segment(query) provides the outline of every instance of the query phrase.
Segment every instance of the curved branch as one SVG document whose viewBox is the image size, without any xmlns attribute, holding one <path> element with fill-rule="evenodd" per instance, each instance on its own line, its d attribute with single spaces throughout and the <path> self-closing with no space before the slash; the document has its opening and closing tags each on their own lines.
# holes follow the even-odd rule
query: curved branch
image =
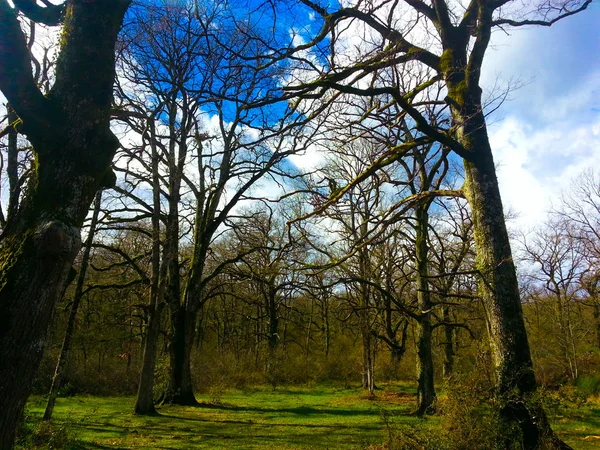
<svg viewBox="0 0 600 450">
<path fill-rule="evenodd" d="M 38 5 L 35 0 L 13 0 L 14 6 L 29 19 L 37 23 L 41 23 L 50 26 L 56 26 L 63 22 L 62 21 L 64 16 L 64 4 L 55 5 L 48 2 L 43 3 L 47 6 L 43 7 Z"/>
<path fill-rule="evenodd" d="M 586 0 L 580 7 L 576 9 L 571 11 L 567 11 L 550 20 L 523 20 L 499 19 L 492 22 L 492 25 L 495 26 L 507 25 L 515 27 L 532 25 L 541 26 L 551 26 L 555 23 L 565 18 L 576 14 L 586 10 L 588 6 L 592 3 L 592 0 Z"/>
<path fill-rule="evenodd" d="M 0 0 L 0 51 L 0 90 L 5 96 L 15 111 L 23 121 L 28 123 L 32 128 L 42 127 L 45 121 L 43 115 L 48 103 L 38 88 L 32 74 L 30 55 L 25 37 L 20 27 L 16 13 L 9 5 L 6 0 Z"/>
</svg>

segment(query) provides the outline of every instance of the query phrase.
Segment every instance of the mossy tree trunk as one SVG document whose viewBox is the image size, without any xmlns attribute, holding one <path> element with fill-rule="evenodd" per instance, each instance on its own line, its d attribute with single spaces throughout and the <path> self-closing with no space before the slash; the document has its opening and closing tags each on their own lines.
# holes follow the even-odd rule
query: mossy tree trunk
<svg viewBox="0 0 600 450">
<path fill-rule="evenodd" d="M 478 289 L 486 312 L 493 360 L 496 371 L 500 423 L 497 431 L 499 448 L 511 448 L 516 444 L 527 450 L 542 448 L 555 449 L 570 448 L 554 435 L 539 401 L 535 396 L 537 386 L 525 327 L 515 266 L 512 255 L 497 178 L 482 105 L 481 90 L 478 84 L 483 55 L 489 41 L 491 30 L 492 10 L 482 9 L 479 16 L 480 26 L 479 34 L 471 55 L 466 52 L 468 37 L 466 33 L 459 39 L 446 39 L 440 66 L 448 89 L 447 101 L 450 106 L 457 139 L 464 149 L 465 183 L 463 189 L 471 209 L 476 255 L 476 266 L 479 276 Z"/>
<path fill-rule="evenodd" d="M 486 1 L 472 0 L 462 6 L 442 0 L 427 1 L 414 0 L 404 3 L 423 19 L 432 40 L 419 42 L 423 47 L 410 42 L 411 35 L 404 32 L 414 26 L 404 8 L 393 2 L 384 18 L 379 9 L 368 3 L 331 10 L 323 2 L 300 0 L 322 19 L 322 27 L 309 45 L 318 45 L 326 38 L 336 39 L 349 21 L 359 21 L 379 35 L 382 51 L 376 55 L 372 53 L 349 67 L 343 64 L 335 64 L 314 80 L 287 87 L 288 91 L 300 96 L 319 95 L 326 88 L 365 97 L 389 95 L 420 132 L 463 158 L 467 181 L 463 189 L 472 210 L 480 293 L 488 316 L 490 338 L 498 385 L 498 398 L 503 419 L 510 429 L 503 427 L 498 430 L 498 446 L 502 448 L 569 448 L 552 431 L 540 405 L 534 398 L 536 386 L 521 307 L 515 267 L 512 258 L 482 103 L 480 81 L 484 59 L 493 28 L 537 25 L 548 26 L 587 9 L 593 0 L 585 0 L 569 7 L 566 2 L 560 2 L 550 11 L 532 3 L 517 13 L 506 6 L 510 0 Z M 407 67 L 410 71 L 419 66 L 426 73 L 437 73 L 408 94 L 403 83 L 379 81 L 368 86 L 359 86 L 355 80 L 371 78 L 383 68 Z M 446 92 L 445 103 L 451 108 L 451 127 L 442 130 L 430 121 L 431 114 L 410 101 L 433 85 Z M 438 45 L 444 51 L 438 56 Z"/>
<path fill-rule="evenodd" d="M 31 71 L 30 56 L 14 10 L 3 0 L 0 7 L 0 88 L 21 120 L 19 131 L 27 136 L 34 149 L 35 160 L 26 195 L 17 211 L 6 225 L 0 238 L 0 391 L 3 409 L 0 419 L 0 448 L 12 448 L 17 427 L 46 343 L 47 329 L 56 303 L 64 292 L 73 261 L 81 246 L 80 229 L 97 190 L 115 183 L 110 165 L 118 143 L 109 126 L 112 89 L 115 74 L 114 51 L 116 38 L 129 0 L 66 1 L 64 12 L 50 20 L 54 9 L 31 6 L 34 16 L 39 11 L 47 23 L 65 22 L 56 68 L 55 83 L 47 96 L 43 96 L 35 84 Z"/>
</svg>

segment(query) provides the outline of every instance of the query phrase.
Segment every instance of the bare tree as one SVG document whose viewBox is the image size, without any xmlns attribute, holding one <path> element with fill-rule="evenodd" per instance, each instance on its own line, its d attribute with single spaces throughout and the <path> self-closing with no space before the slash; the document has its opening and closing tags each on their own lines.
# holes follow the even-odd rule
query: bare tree
<svg viewBox="0 0 600 450">
<path fill-rule="evenodd" d="M 566 224 L 565 230 L 568 230 L 569 238 L 578 241 L 579 250 L 585 260 L 586 270 L 581 274 L 580 285 L 587 291 L 588 297 L 586 303 L 592 308 L 595 321 L 597 345 L 600 348 L 600 176 L 596 171 L 589 169 L 581 174 L 574 180 L 571 188 L 562 196 L 560 205 L 554 213 Z"/>
<path fill-rule="evenodd" d="M 509 1 L 471 1 L 466 4 L 451 4 L 442 0 L 429 4 L 420 0 L 369 2 L 333 9 L 311 0 L 300 1 L 321 18 L 322 27 L 309 43 L 299 46 L 302 51 L 329 39 L 335 52 L 327 62 L 326 69 L 307 82 L 307 76 L 287 88 L 289 92 L 298 95 L 323 96 L 331 90 L 359 96 L 391 96 L 424 136 L 443 145 L 463 159 L 466 175 L 463 191 L 471 206 L 480 279 L 479 288 L 489 321 L 490 340 L 497 377 L 497 389 L 501 421 L 498 439 L 500 446 L 508 447 L 517 441 L 528 450 L 544 445 L 550 448 L 568 448 L 552 431 L 541 406 L 533 394 L 537 387 L 524 323 L 515 267 L 512 257 L 486 124 L 480 83 L 483 60 L 494 28 L 533 25 L 549 26 L 559 20 L 585 10 L 592 0 L 579 1 L 527 3 L 518 9 Z M 441 85 L 447 94 L 441 103 L 450 110 L 450 127 L 433 126 L 413 100 L 433 85 Z M 381 68 L 405 64 L 430 74 L 427 81 L 408 90 L 378 80 Z M 350 31 L 361 34 L 364 44 L 359 54 L 347 55 L 341 41 Z M 517 427 L 519 433 L 505 431 Z"/>
<path fill-rule="evenodd" d="M 156 147 L 160 165 L 159 184 L 151 187 L 164 200 L 166 212 L 162 217 L 165 229 L 162 263 L 167 265 L 164 292 L 170 319 L 170 382 L 163 401 L 179 404 L 196 404 L 192 382 L 191 357 L 201 309 L 211 297 L 211 283 L 227 265 L 236 261 L 239 255 L 215 265 L 209 263 L 212 246 L 230 231 L 230 222 L 241 203 L 261 200 L 253 197 L 253 190 L 260 181 L 269 178 L 276 183 L 291 172 L 282 164 L 287 157 L 302 149 L 302 133 L 294 127 L 308 123 L 310 117 L 300 117 L 290 108 L 274 106 L 280 73 L 278 65 L 260 65 L 266 43 L 248 21 L 239 21 L 217 6 L 199 11 L 200 5 L 169 4 L 160 6 L 146 5 L 135 10 L 131 22 L 126 29 L 122 55 L 123 77 L 129 81 L 120 85 L 119 117 L 127 118 L 128 125 L 144 138 L 145 145 Z M 150 166 L 144 147 L 132 146 L 124 159 L 142 167 L 136 172 L 124 166 L 119 170 L 126 174 L 132 186 L 148 186 Z M 184 261 L 182 250 L 188 243 L 192 254 Z M 218 38 L 213 32 L 214 28 L 225 30 Z M 150 213 L 154 208 L 146 203 L 142 208 Z M 128 83 L 137 86 L 135 92 L 128 88 Z"/>
<path fill-rule="evenodd" d="M 565 222 L 549 222 L 542 229 L 538 229 L 533 236 L 523 236 L 521 242 L 525 255 L 524 260 L 534 264 L 535 270 L 529 276 L 541 286 L 542 293 L 553 298 L 555 317 L 558 327 L 558 342 L 564 361 L 569 369 L 569 375 L 572 380 L 578 377 L 578 357 L 576 349 L 577 344 L 573 320 L 573 308 L 579 295 L 580 287 L 579 283 L 585 270 L 584 261 L 581 251 L 581 243 L 562 231 Z"/>
</svg>

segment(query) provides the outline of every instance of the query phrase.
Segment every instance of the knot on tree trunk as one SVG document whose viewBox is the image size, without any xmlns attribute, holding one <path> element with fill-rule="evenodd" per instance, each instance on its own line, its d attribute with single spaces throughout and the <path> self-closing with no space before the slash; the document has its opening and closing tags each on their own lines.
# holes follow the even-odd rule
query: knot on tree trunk
<svg viewBox="0 0 600 450">
<path fill-rule="evenodd" d="M 40 256 L 57 259 L 71 261 L 75 258 L 81 246 L 81 238 L 79 230 L 76 227 L 70 226 L 63 222 L 56 220 L 52 220 L 44 223 L 37 227 L 34 237 Z"/>
</svg>

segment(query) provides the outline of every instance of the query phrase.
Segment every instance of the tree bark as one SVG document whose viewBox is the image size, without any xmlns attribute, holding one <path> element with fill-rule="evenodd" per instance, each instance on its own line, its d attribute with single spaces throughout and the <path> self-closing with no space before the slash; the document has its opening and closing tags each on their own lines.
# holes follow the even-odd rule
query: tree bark
<svg viewBox="0 0 600 450">
<path fill-rule="evenodd" d="M 18 209 L 19 200 L 21 192 L 21 186 L 18 174 L 18 156 L 19 152 L 18 143 L 18 134 L 15 129 L 12 129 L 9 134 L 8 138 L 7 159 L 7 175 L 9 183 L 9 200 L 6 220 L 10 222 L 11 218 L 14 217 Z M 8 116 L 7 116 L 9 124 L 15 123 L 19 118 L 10 105 L 7 105 Z"/>
<path fill-rule="evenodd" d="M 479 289 L 486 312 L 493 359 L 497 377 L 497 388 L 500 412 L 499 448 L 511 448 L 513 443 L 517 443 L 527 450 L 542 448 L 561 449 L 570 448 L 555 435 L 539 402 L 534 396 L 537 388 L 523 316 L 515 268 L 511 252 L 491 149 L 487 140 L 478 141 L 477 156 L 473 162 L 465 161 L 466 176 L 465 193 L 472 210 L 478 270 L 480 276 Z"/>
<path fill-rule="evenodd" d="M 158 340 L 160 329 L 160 319 L 159 308 L 157 308 L 155 302 L 154 310 L 150 313 L 147 326 L 140 379 L 138 387 L 136 402 L 134 409 L 135 414 L 142 415 L 154 415 L 156 411 L 154 404 L 154 374 L 156 363 Z"/>
<path fill-rule="evenodd" d="M 375 386 L 374 375 L 375 358 L 373 346 L 373 339 L 370 328 L 367 321 L 366 327 L 363 322 L 369 319 L 364 317 L 363 321 L 362 332 L 363 354 L 363 373 L 362 377 L 363 381 L 363 388 L 367 390 L 370 396 L 374 395 Z"/>
<path fill-rule="evenodd" d="M 268 339 L 269 349 L 273 352 L 277 348 L 279 340 L 279 323 L 277 299 L 277 291 L 274 285 L 275 281 L 270 281 L 266 289 L 267 291 L 267 307 L 269 315 L 268 330 Z"/>
<path fill-rule="evenodd" d="M 154 402 L 154 374 L 155 370 L 162 309 L 164 304 L 164 295 L 167 267 L 167 256 L 164 257 L 162 263 L 160 258 L 161 248 L 160 242 L 161 234 L 160 223 L 161 207 L 159 161 L 159 157 L 157 149 L 154 122 L 152 117 L 149 121 L 150 137 L 150 144 L 152 151 L 152 172 L 153 194 L 152 229 L 152 270 L 150 294 L 148 309 L 148 321 L 144 343 L 143 358 L 134 413 L 141 415 L 152 415 L 156 413 Z"/>
<path fill-rule="evenodd" d="M 415 208 L 416 230 L 415 253 L 417 296 L 417 300 L 419 312 L 419 318 L 417 322 L 417 370 L 418 384 L 417 397 L 418 403 L 416 415 L 421 416 L 427 413 L 433 413 L 435 409 L 436 396 L 434 384 L 434 370 L 432 350 L 432 327 L 430 313 L 432 306 L 427 278 L 428 274 L 428 247 L 427 236 L 429 223 L 427 210 L 430 205 L 424 204 Z"/>
<path fill-rule="evenodd" d="M 596 298 L 594 298 L 593 303 L 593 314 L 596 331 L 596 344 L 599 349 L 600 349 L 600 301 Z"/>
<path fill-rule="evenodd" d="M 73 261 L 81 246 L 80 229 L 97 190 L 115 182 L 110 164 L 118 143 L 109 126 L 112 87 L 115 73 L 114 46 L 123 16 L 129 4 L 127 0 L 91 0 L 86 2 L 67 1 L 60 51 L 56 67 L 55 83 L 48 96 L 44 97 L 33 80 L 30 56 L 15 13 L 6 1 L 0 1 L 0 59 L 5 62 L 0 68 L 0 88 L 22 121 L 21 131 L 29 138 L 35 153 L 35 162 L 26 197 L 0 237 L 0 394 L 4 411 L 0 417 L 0 448 L 9 449 L 14 445 L 15 431 L 31 388 L 31 384 L 45 347 L 47 330 L 55 305 L 64 292 Z"/>
<path fill-rule="evenodd" d="M 195 397 L 192 383 L 191 368 L 191 355 L 195 334 L 196 314 L 181 308 L 179 312 L 176 316 L 170 319 L 175 322 L 171 325 L 173 331 L 170 344 L 170 369 L 171 367 L 170 379 L 164 402 L 166 403 L 187 406 L 193 406 L 197 405 L 197 401 Z"/>
<path fill-rule="evenodd" d="M 543 448 L 554 449 L 566 449 L 570 447 L 562 442 L 552 430 L 539 401 L 534 396 L 537 388 L 523 316 L 515 265 L 513 261 L 499 188 L 483 110 L 479 80 L 481 65 L 491 34 L 492 9 L 484 5 L 479 13 L 478 19 L 479 23 L 477 41 L 468 57 L 467 52 L 468 35 L 464 32 L 453 36 L 447 35 L 444 44 L 444 51 L 440 59 L 440 66 L 448 92 L 446 101 L 450 106 L 456 139 L 464 149 L 465 182 L 463 190 L 471 209 L 476 253 L 476 266 L 479 276 L 478 288 L 487 316 L 492 356 L 496 374 L 500 422 L 497 431 L 499 449 L 511 448 L 515 445 L 527 450 Z"/>
<path fill-rule="evenodd" d="M 94 201 L 94 208 L 88 236 L 86 240 L 82 257 L 80 270 L 70 312 L 63 342 L 53 378 L 44 415 L 42 420 L 51 420 L 58 392 L 62 384 L 64 373 L 70 350 L 77 314 L 81 300 L 83 297 L 83 288 L 86 276 L 93 241 L 100 211 L 102 191 L 98 191 Z"/>
</svg>

